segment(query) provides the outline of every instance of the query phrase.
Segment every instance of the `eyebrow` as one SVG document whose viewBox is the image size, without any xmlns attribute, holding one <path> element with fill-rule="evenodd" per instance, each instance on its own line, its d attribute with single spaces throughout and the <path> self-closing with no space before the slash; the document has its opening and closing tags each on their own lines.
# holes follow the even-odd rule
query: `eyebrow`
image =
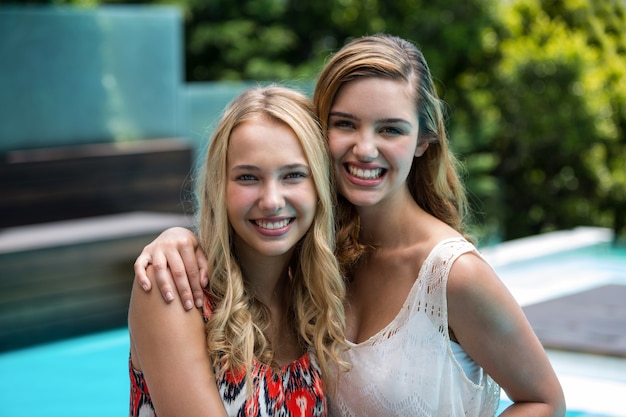
<svg viewBox="0 0 626 417">
<path fill-rule="evenodd" d="M 386 118 L 384 119 L 376 120 L 376 124 L 393 124 L 398 123 L 407 125 L 412 126 L 410 122 L 405 119 L 399 118 Z M 329 113 L 329 117 L 336 117 L 345 118 L 353 120 L 359 120 L 361 119 L 352 114 L 335 111 Z"/>
<path fill-rule="evenodd" d="M 357 120 L 359 120 L 360 119 L 351 114 L 335 111 L 333 111 L 329 113 L 329 117 L 339 117 Z"/>
<path fill-rule="evenodd" d="M 259 168 L 253 165 L 247 165 L 243 164 L 245 165 L 238 165 L 231 168 L 231 170 L 239 170 L 252 171 L 256 171 L 260 170 Z"/>
<path fill-rule="evenodd" d="M 295 164 L 290 164 L 280 167 L 280 171 L 288 171 L 298 169 L 303 169 L 309 171 L 310 169 L 308 164 L 294 163 Z M 252 165 L 243 164 L 241 165 L 234 166 L 231 170 L 254 171 L 262 171 L 258 166 Z"/>
<path fill-rule="evenodd" d="M 310 172 L 310 168 L 308 164 L 294 163 L 296 164 L 289 164 L 281 167 L 280 170 L 284 172 L 288 171 L 301 170 L 308 172 L 306 173 Z"/>
</svg>

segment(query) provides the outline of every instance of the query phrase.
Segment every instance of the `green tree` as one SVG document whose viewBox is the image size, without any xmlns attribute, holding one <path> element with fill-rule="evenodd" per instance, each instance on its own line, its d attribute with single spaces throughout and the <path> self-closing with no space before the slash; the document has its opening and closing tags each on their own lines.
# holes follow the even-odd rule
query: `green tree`
<svg viewBox="0 0 626 417">
<path fill-rule="evenodd" d="M 520 0 L 509 5 L 503 14 L 503 24 L 498 33 L 499 62 L 494 68 L 493 81 L 488 87 L 493 94 L 492 113 L 498 126 L 493 143 L 499 157 L 496 173 L 501 185 L 504 233 L 504 239 L 508 239 L 581 225 L 593 225 L 619 228 L 619 206 L 624 206 L 624 167 L 625 155 L 624 130 L 625 56 L 626 44 L 624 40 L 625 17 L 623 3 L 611 0 L 594 0 L 554 1 Z"/>
</svg>

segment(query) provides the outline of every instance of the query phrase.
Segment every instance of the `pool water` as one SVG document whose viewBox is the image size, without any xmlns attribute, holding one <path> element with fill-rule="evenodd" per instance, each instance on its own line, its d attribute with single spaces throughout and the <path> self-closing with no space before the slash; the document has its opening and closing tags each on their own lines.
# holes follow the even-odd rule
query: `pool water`
<svg viewBox="0 0 626 417">
<path fill-rule="evenodd" d="M 0 417 L 30 417 L 36 415 L 51 417 L 99 417 L 124 416 L 129 414 L 129 386 L 128 371 L 129 341 L 127 328 L 121 328 L 105 332 L 0 354 Z M 486 256 L 522 305 L 566 293 L 608 283 L 626 283 L 626 249 L 613 248 L 604 242 L 584 248 L 555 252 L 551 243 L 553 253 L 519 261 L 508 259 L 504 263 L 500 255 L 492 253 Z M 626 371 L 626 359 L 611 358 L 612 362 L 596 362 L 607 358 L 588 356 L 590 365 L 581 375 L 571 362 L 586 362 L 578 357 L 571 361 L 565 354 L 567 367 L 557 362 L 555 369 L 562 380 L 569 406 L 574 406 L 567 413 L 567 417 L 611 417 L 626 416 L 626 406 L 615 406 L 622 398 L 621 392 L 626 393 Z M 608 394 L 604 388 L 604 404 L 597 404 L 593 386 L 603 387 L 605 382 L 616 388 Z M 500 410 L 506 408 L 511 402 L 503 395 Z M 572 374 L 575 385 L 570 384 Z"/>
<path fill-rule="evenodd" d="M 127 416 L 129 412 L 129 386 L 128 369 L 129 347 L 128 330 L 125 328 L 0 354 L 0 417 L 31 417 L 37 415 L 44 415 L 48 417 L 96 417 Z"/>
</svg>

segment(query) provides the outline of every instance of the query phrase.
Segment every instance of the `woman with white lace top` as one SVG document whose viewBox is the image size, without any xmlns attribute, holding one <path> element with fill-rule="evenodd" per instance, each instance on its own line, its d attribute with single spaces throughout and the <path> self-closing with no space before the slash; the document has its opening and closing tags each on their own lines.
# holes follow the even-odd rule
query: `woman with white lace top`
<svg viewBox="0 0 626 417">
<path fill-rule="evenodd" d="M 498 408 L 500 386 L 513 402 L 501 415 L 506 416 L 563 416 L 566 410 L 561 386 L 541 345 L 516 301 L 469 240 L 464 227 L 466 199 L 444 129 L 443 109 L 423 54 L 410 42 L 386 34 L 361 37 L 347 44 L 330 59 L 319 76 L 313 99 L 328 140 L 338 187 L 337 225 L 338 229 L 337 257 L 347 279 L 346 316 L 346 337 L 350 348 L 343 357 L 353 366 L 348 372 L 337 372 L 337 392 L 329 392 L 332 416 L 493 416 Z M 206 281 L 206 263 L 192 232 L 177 227 L 167 231 L 145 248 L 135 264 L 136 278 L 148 291 L 152 285 L 144 270 L 149 263 L 155 266 L 155 280 L 167 300 L 173 299 L 173 283 L 190 309 L 193 297 Z"/>
</svg>

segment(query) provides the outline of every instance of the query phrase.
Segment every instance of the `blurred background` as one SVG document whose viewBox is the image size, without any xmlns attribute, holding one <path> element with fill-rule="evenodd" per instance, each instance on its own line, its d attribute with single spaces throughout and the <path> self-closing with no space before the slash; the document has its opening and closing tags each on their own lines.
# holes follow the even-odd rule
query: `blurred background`
<svg viewBox="0 0 626 417">
<path fill-rule="evenodd" d="M 42 343 L 124 327 L 133 273 L 131 264 L 144 246 L 167 226 L 191 224 L 190 186 L 197 157 L 204 152 L 211 129 L 224 106 L 243 89 L 258 83 L 280 82 L 311 93 L 317 74 L 330 54 L 354 37 L 385 31 L 413 41 L 422 48 L 448 110 L 448 128 L 453 149 L 460 157 L 474 212 L 473 229 L 480 247 L 492 247 L 514 240 L 586 226 L 606 230 L 612 245 L 622 245 L 626 238 L 626 8 L 625 0 L 318 0 L 56 1 L 0 2 L 0 352 L 10 352 Z"/>
</svg>

